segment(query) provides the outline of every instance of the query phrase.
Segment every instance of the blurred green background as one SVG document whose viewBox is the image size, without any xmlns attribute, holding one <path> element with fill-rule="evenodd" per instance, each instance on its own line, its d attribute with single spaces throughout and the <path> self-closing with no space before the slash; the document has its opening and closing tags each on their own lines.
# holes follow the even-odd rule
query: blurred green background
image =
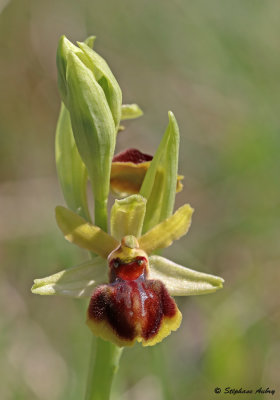
<svg viewBox="0 0 280 400">
<path fill-rule="evenodd" d="M 183 192 L 177 196 L 178 205 L 188 202 L 196 209 L 190 233 L 164 253 L 182 265 L 223 276 L 226 281 L 224 289 L 212 295 L 177 299 L 184 316 L 181 328 L 156 347 L 143 349 L 140 345 L 125 351 L 112 397 L 126 400 L 207 399 L 226 398 L 213 392 L 215 387 L 279 389 L 274 398 L 280 397 L 279 256 L 279 194 L 280 143 L 279 128 L 280 105 L 279 2 L 260 0 L 203 0 L 143 1 L 0 0 L 0 96 L 1 100 L 0 121 L 1 144 L 0 149 L 0 396 L 1 400 L 75 400 L 83 398 L 88 362 L 91 334 L 85 324 L 86 301 L 63 298 L 34 296 L 30 292 L 33 278 L 42 277 L 83 261 L 88 255 L 65 242 L 55 224 L 54 207 L 63 202 L 56 176 L 54 156 L 54 133 L 60 103 L 56 82 L 55 56 L 59 36 L 64 33 L 71 41 L 80 40 L 91 34 L 97 35 L 96 48 L 108 61 L 122 88 L 125 102 L 137 102 L 146 113 L 143 118 L 126 124 L 128 129 L 119 135 L 117 151 L 133 146 L 150 153 L 154 152 L 167 124 L 167 111 L 172 110 L 177 117 L 181 132 L 180 171 L 185 176 Z M 268 398 L 272 395 L 255 395 L 251 399 Z M 163 391 L 160 379 L 165 382 Z"/>
</svg>

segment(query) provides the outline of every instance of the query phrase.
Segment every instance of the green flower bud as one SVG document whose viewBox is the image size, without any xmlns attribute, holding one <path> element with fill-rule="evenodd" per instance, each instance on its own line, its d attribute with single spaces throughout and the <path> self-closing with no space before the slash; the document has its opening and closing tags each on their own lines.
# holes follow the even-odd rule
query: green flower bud
<svg viewBox="0 0 280 400">
<path fill-rule="evenodd" d="M 67 58 L 70 53 L 77 55 L 82 62 L 90 69 L 99 85 L 102 87 L 114 120 L 116 128 L 118 127 L 121 119 L 122 93 L 117 81 L 111 71 L 108 65 L 104 59 L 92 49 L 95 40 L 94 36 L 87 38 L 85 42 L 78 42 L 78 47 L 74 45 L 64 36 L 62 36 L 59 42 L 57 53 L 58 84 L 62 99 L 67 106 L 67 85 L 66 78 Z"/>
<path fill-rule="evenodd" d="M 111 163 L 115 146 L 115 125 L 109 107 L 102 89 L 94 78 L 92 73 L 80 60 L 75 54 L 70 54 L 68 57 L 67 80 L 68 84 L 68 107 L 70 112 L 72 127 L 77 147 L 82 159 L 86 165 L 93 189 L 95 204 L 95 209 L 99 209 L 99 214 L 105 212 L 107 196 L 109 192 Z M 101 211 L 102 207 L 105 210 Z"/>
<path fill-rule="evenodd" d="M 60 40 L 57 53 L 58 84 L 62 99 L 70 114 L 72 129 L 79 154 L 87 169 L 94 193 L 96 224 L 105 227 L 106 213 L 106 204 L 109 191 L 111 163 L 114 151 L 116 134 L 121 116 L 121 104 L 122 100 L 121 91 L 117 82 L 105 61 L 88 46 L 93 46 L 94 38 L 88 38 L 86 43 L 79 43 L 79 47 L 75 46 L 63 36 Z"/>
</svg>

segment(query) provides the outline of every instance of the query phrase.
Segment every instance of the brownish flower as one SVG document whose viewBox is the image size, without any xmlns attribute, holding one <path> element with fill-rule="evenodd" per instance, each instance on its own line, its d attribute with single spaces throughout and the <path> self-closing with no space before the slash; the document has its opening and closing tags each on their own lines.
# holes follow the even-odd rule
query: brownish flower
<svg viewBox="0 0 280 400">
<path fill-rule="evenodd" d="M 153 158 L 153 156 L 143 153 L 136 149 L 131 148 L 124 151 L 115 155 L 112 162 L 110 184 L 111 182 L 111 189 L 113 193 L 121 197 L 123 197 L 131 194 L 135 194 L 139 193 L 139 192 L 147 171 Z M 183 187 L 181 180 L 183 179 L 183 175 L 178 175 L 177 180 L 177 186 L 176 191 L 177 193 L 181 191 Z"/>
</svg>

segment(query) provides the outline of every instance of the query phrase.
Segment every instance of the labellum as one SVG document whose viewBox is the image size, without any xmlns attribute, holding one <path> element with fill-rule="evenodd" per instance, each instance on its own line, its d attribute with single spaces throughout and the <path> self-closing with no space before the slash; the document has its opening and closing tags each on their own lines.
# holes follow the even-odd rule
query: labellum
<svg viewBox="0 0 280 400">
<path fill-rule="evenodd" d="M 156 344 L 180 326 L 181 320 L 181 314 L 177 307 L 175 302 L 168 292 L 164 284 L 159 280 L 148 280 L 149 270 L 148 255 L 140 249 L 137 239 L 132 236 L 127 236 L 122 239 L 120 246 L 108 256 L 109 272 L 109 284 L 102 285 L 96 288 L 91 298 L 88 310 L 88 325 L 95 335 L 99 336 L 106 340 L 110 340 L 119 346 L 126 346 L 133 345 L 136 341 L 141 342 L 145 346 Z"/>
</svg>

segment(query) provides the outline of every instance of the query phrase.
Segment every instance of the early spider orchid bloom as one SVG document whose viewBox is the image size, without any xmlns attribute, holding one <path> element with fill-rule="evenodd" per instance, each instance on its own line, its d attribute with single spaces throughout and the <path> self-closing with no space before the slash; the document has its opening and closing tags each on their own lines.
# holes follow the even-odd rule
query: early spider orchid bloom
<svg viewBox="0 0 280 400">
<path fill-rule="evenodd" d="M 147 346 L 156 344 L 180 326 L 182 316 L 172 296 L 184 296 L 211 293 L 222 287 L 223 278 L 195 271 L 176 264 L 166 258 L 152 254 L 155 250 L 165 248 L 187 233 L 190 226 L 193 209 L 187 204 L 181 207 L 171 216 L 141 235 L 146 208 L 146 199 L 139 195 L 133 195 L 121 200 L 116 200 L 111 211 L 111 236 L 73 212 L 61 206 L 56 208 L 56 217 L 58 225 L 67 240 L 96 254 L 93 259 L 83 264 L 42 279 L 36 279 L 31 292 L 43 295 L 57 294 L 78 297 L 91 296 L 86 322 L 94 334 L 121 347 L 132 345 L 137 341 Z"/>
<path fill-rule="evenodd" d="M 128 195 L 139 193 L 146 174 L 153 158 L 151 155 L 143 153 L 137 149 L 130 148 L 114 156 L 112 161 L 110 183 L 112 192 L 121 197 Z M 177 180 L 176 193 L 180 192 L 183 187 L 181 181 L 184 177 L 182 175 L 178 175 Z"/>
</svg>

